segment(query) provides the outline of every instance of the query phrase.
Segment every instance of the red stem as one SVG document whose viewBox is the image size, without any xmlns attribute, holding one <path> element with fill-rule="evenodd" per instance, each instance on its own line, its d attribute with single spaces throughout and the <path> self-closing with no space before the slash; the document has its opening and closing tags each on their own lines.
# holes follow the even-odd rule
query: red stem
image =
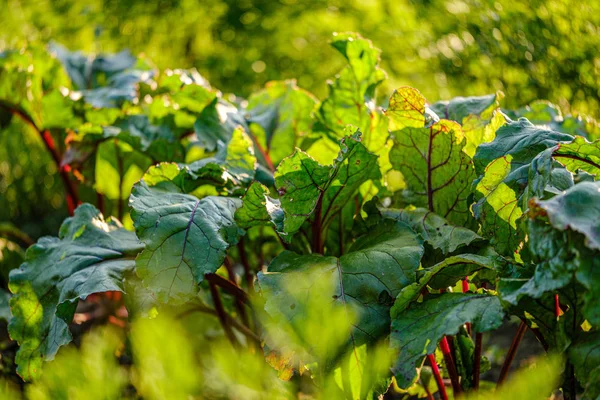
<svg viewBox="0 0 600 400">
<path fill-rule="evenodd" d="M 462 392 L 462 388 L 460 384 L 459 379 L 458 373 L 455 366 L 450 347 L 448 341 L 446 337 L 443 337 L 440 343 L 440 346 L 444 359 L 446 366 L 447 371 L 451 381 L 454 393 L 454 398 Z"/>
<path fill-rule="evenodd" d="M 432 369 L 433 374 L 442 400 L 448 400 L 448 397 L 444 383 L 438 366 L 434 354 L 429 354 L 427 357 Z"/>
<path fill-rule="evenodd" d="M 525 322 L 521 322 L 509 349 L 501 370 L 499 379 L 497 385 L 501 385 L 506 379 L 515 356 L 519 345 L 521 342 L 527 329 L 527 326 Z"/>
<path fill-rule="evenodd" d="M 20 118 L 34 129 L 40 136 L 46 148 L 52 157 L 54 161 L 65 188 L 65 197 L 68 209 L 70 215 L 73 215 L 76 207 L 80 203 L 75 185 L 69 178 L 70 166 L 68 165 L 61 166 L 61 157 L 57 150 L 52 136 L 49 130 L 40 130 L 31 117 L 24 112 L 16 108 L 4 104 L 0 104 L 4 108 L 8 110 L 11 114 Z"/>
<path fill-rule="evenodd" d="M 557 319 L 559 318 L 562 312 L 560 306 L 559 298 L 559 294 L 557 292 L 554 296 L 555 306 L 555 315 Z"/>
</svg>

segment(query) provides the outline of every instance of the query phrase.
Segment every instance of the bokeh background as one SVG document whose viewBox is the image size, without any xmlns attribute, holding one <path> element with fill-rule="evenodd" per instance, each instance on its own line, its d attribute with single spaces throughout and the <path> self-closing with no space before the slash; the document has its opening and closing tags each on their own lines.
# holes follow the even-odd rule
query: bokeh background
<svg viewBox="0 0 600 400">
<path fill-rule="evenodd" d="M 502 90 L 506 95 L 503 106 L 515 109 L 537 99 L 546 99 L 561 106 L 564 111 L 599 116 L 600 104 L 600 1 L 556 0 L 236 0 L 0 0 L 0 50 L 22 46 L 27 43 L 57 42 L 71 49 L 89 52 L 114 52 L 126 48 L 149 59 L 159 68 L 196 68 L 216 87 L 226 93 L 247 96 L 270 80 L 297 78 L 299 86 L 322 98 L 326 93 L 326 81 L 340 69 L 345 60 L 327 45 L 333 31 L 355 31 L 372 40 L 382 51 L 382 65 L 390 77 L 378 93 L 384 100 L 399 84 L 417 87 L 431 102 L 460 95 L 480 95 Z M 0 221 L 13 223 L 34 238 L 44 234 L 55 234 L 66 213 L 61 184 L 40 139 L 15 123 L 0 132 Z"/>
</svg>

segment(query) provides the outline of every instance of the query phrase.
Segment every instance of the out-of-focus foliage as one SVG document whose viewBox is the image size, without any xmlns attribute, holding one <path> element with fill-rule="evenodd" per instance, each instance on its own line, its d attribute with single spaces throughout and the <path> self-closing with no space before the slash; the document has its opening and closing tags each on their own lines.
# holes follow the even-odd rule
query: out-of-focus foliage
<svg viewBox="0 0 600 400">
<path fill-rule="evenodd" d="M 546 99 L 564 106 L 570 102 L 575 110 L 597 114 L 600 104 L 598 100 L 600 85 L 597 79 L 600 67 L 597 49 L 600 44 L 600 2 L 569 0 L 406 0 L 344 1 L 340 0 L 278 1 L 256 0 L 234 1 L 165 0 L 154 2 L 135 0 L 40 1 L 4 0 L 0 12 L 0 45 L 14 45 L 25 40 L 55 41 L 74 49 L 114 52 L 128 47 L 135 53 L 143 52 L 161 68 L 173 66 L 196 67 L 216 86 L 225 91 L 245 96 L 269 80 L 297 78 L 300 86 L 321 96 L 325 94 L 324 81 L 340 68 L 342 60 L 331 56 L 326 44 L 332 31 L 356 31 L 373 40 L 383 51 L 382 67 L 391 75 L 384 92 L 406 83 L 419 88 L 428 99 L 437 99 L 460 95 L 475 95 L 503 90 L 507 95 L 507 107 L 516 108 L 537 99 Z"/>
</svg>

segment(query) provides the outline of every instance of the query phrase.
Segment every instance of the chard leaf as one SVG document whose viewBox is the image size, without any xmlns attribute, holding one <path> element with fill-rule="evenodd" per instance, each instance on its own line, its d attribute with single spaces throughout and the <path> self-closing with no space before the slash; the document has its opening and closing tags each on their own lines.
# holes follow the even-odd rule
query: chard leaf
<svg viewBox="0 0 600 400">
<path fill-rule="evenodd" d="M 131 214 L 138 238 L 146 244 L 146 249 L 136 258 L 136 270 L 143 283 L 155 296 L 158 302 L 165 303 L 171 301 L 177 304 L 193 298 L 198 292 L 198 284 L 203 281 L 205 273 L 213 273 L 222 265 L 228 248 L 239 240 L 241 232 L 234 221 L 234 213 L 241 204 L 241 200 L 234 198 L 210 196 L 199 199 L 192 195 L 184 193 L 180 188 L 167 179 L 159 180 L 152 177 L 148 181 L 144 178 L 134 186 L 130 199 Z"/>
<path fill-rule="evenodd" d="M 452 253 L 462 247 L 467 246 L 475 242 L 484 240 L 474 232 L 466 228 L 449 224 L 447 220 L 428 210 L 421 208 L 414 209 L 380 209 L 381 215 L 385 218 L 389 218 L 401 221 L 410 226 L 415 232 L 419 233 L 426 242 L 435 249 L 439 250 L 445 255 Z"/>
<path fill-rule="evenodd" d="M 421 240 L 412 230 L 402 223 L 388 220 L 381 223 L 368 234 L 359 238 L 348 253 L 338 258 L 313 255 L 302 256 L 288 251 L 282 253 L 271 262 L 267 272 L 259 273 L 258 279 L 265 298 L 265 310 L 274 317 L 300 323 L 305 316 L 302 312 L 302 307 L 295 303 L 319 294 L 311 292 L 324 285 L 333 291 L 333 304 L 346 309 L 349 314 L 356 316 L 349 342 L 355 348 L 365 343 L 371 343 L 381 338 L 389 329 L 389 308 L 401 289 L 415 281 L 415 274 L 424 251 Z M 300 296 L 289 296 L 287 289 L 291 284 Z"/>
<path fill-rule="evenodd" d="M 90 294 L 109 291 L 123 291 L 122 280 L 124 273 L 133 270 L 135 264 L 134 257 L 144 248 L 132 232 L 126 230 L 115 220 L 105 221 L 101 213 L 88 203 L 76 208 L 74 216 L 65 220 L 60 229 L 59 237 L 45 237 L 29 248 L 23 266 L 10 272 L 10 289 L 14 294 L 10 302 L 13 315 L 9 327 L 10 336 L 21 344 L 17 356 L 18 372 L 26 381 L 39 377 L 43 361 L 52 359 L 60 347 L 72 340 L 68 327 L 71 322 L 79 299 L 84 299 Z"/>
<path fill-rule="evenodd" d="M 585 390 L 582 397 L 584 399 L 597 399 L 600 395 L 600 331 L 581 333 L 575 344 L 570 347 L 568 353 L 569 359 L 575 368 L 575 375 L 578 381 L 581 383 Z"/>
<path fill-rule="evenodd" d="M 247 113 L 246 117 L 250 129 L 257 142 L 275 165 L 294 151 L 299 145 L 302 140 L 312 129 L 312 121 L 311 114 L 317 102 L 313 95 L 308 92 L 298 88 L 295 81 L 276 81 L 268 83 L 264 89 L 252 95 L 248 100 Z"/>
<path fill-rule="evenodd" d="M 318 138 L 307 151 L 311 155 L 326 165 L 334 159 L 337 151 L 335 143 L 348 134 L 347 129 L 348 124 L 358 128 L 362 133 L 362 143 L 370 152 L 380 157 L 379 166 L 383 178 L 390 169 L 388 155 L 390 147 L 387 116 L 375 105 L 376 89 L 386 77 L 385 72 L 379 67 L 380 55 L 380 50 L 374 47 L 370 41 L 354 33 L 335 33 L 331 45 L 345 57 L 348 63 L 329 84 L 329 95 L 321 104 L 316 114 L 315 130 L 323 133 L 327 137 Z M 381 182 L 377 181 L 379 189 L 384 187 Z"/>
<path fill-rule="evenodd" d="M 380 179 L 380 174 L 377 162 L 377 156 L 369 152 L 361 142 L 361 133 L 357 131 L 354 135 L 346 137 L 340 141 L 340 152 L 332 165 L 326 166 L 321 165 L 307 154 L 298 149 L 292 156 L 283 159 L 275 173 L 275 185 L 280 196 L 281 207 L 284 213 L 282 234 L 289 237 L 299 230 L 304 222 L 312 216 L 317 218 L 321 221 L 323 226 L 327 226 L 363 183 L 372 179 Z"/>
<path fill-rule="evenodd" d="M 423 289 L 430 286 L 436 289 L 445 288 L 453 285 L 465 277 L 483 269 L 492 270 L 497 269 L 498 262 L 495 258 L 471 254 L 464 254 L 456 256 L 448 257 L 443 261 L 431 267 L 417 270 L 417 280 L 413 283 L 403 288 L 397 297 L 391 311 L 392 318 L 395 318 L 411 306 L 411 303 L 415 302 L 421 294 Z"/>
<path fill-rule="evenodd" d="M 103 108 L 119 107 L 127 101 L 133 101 L 137 96 L 137 87 L 140 82 L 149 81 L 155 73 L 149 67 L 142 64 L 127 50 L 114 54 L 101 54 L 91 57 L 80 52 L 71 52 L 64 47 L 57 44 L 51 44 L 50 49 L 62 63 L 67 71 L 75 87 L 87 102 L 94 107 Z"/>
<path fill-rule="evenodd" d="M 505 117 L 499 112 L 499 102 L 505 96 L 501 91 L 495 94 L 475 97 L 458 97 L 454 98 L 449 101 L 441 101 L 434 104 L 430 107 L 438 116 L 455 121 L 461 124 L 466 140 L 466 144 L 463 151 L 473 158 L 479 144 L 491 142 L 495 137 L 497 129 L 505 123 Z"/>
<path fill-rule="evenodd" d="M 482 332 L 495 329 L 501 325 L 504 314 L 498 297 L 492 295 L 478 294 L 447 293 L 440 295 L 431 295 L 422 303 L 416 304 L 394 317 L 392 321 L 391 346 L 398 354 L 396 362 L 392 369 L 398 384 L 402 388 L 408 388 L 417 378 L 416 368 L 420 366 L 425 356 L 434 352 L 438 342 L 445 336 L 457 334 L 460 327 L 469 321 L 472 325 L 473 332 Z"/>
<path fill-rule="evenodd" d="M 423 206 L 458 225 L 465 225 L 471 218 L 467 198 L 470 193 L 471 184 L 475 176 L 471 159 L 463 150 L 466 142 L 460 125 L 453 121 L 441 120 L 425 127 L 424 120 L 415 120 L 414 112 L 409 119 L 406 109 L 414 106 L 419 108 L 425 99 L 414 100 L 421 94 L 413 92 L 411 97 L 406 94 L 404 89 L 400 92 L 396 91 L 392 96 L 387 114 L 391 120 L 392 127 L 404 127 L 399 130 L 393 131 L 394 145 L 389 155 L 393 168 L 401 172 L 404 177 L 407 186 L 405 193 L 407 200 L 417 206 Z"/>
<path fill-rule="evenodd" d="M 535 269 L 530 279 L 523 279 L 520 283 L 510 280 L 500 280 L 498 288 L 503 300 L 514 305 L 523 297 L 539 298 L 545 294 L 564 288 L 568 285 L 578 283 L 583 288 L 572 288 L 582 294 L 578 297 L 583 298 L 583 313 L 592 325 L 596 326 L 600 325 L 600 316 L 598 299 L 600 294 L 595 283 L 600 263 L 598 256 L 599 245 L 598 234 L 600 230 L 599 219 L 592 216 L 598 212 L 599 192 L 600 182 L 581 182 L 564 193 L 546 201 L 532 200 L 531 218 L 528 225 L 529 249 L 535 263 Z"/>
<path fill-rule="evenodd" d="M 193 143 L 198 145 L 204 148 L 208 151 L 214 151 L 219 147 L 229 142 L 235 129 L 240 126 L 247 131 L 247 125 L 245 119 L 238 109 L 232 104 L 222 99 L 215 97 L 213 101 L 203 109 L 194 125 L 194 129 L 196 136 Z"/>
<path fill-rule="evenodd" d="M 579 169 L 597 177 L 600 172 L 600 140 L 590 142 L 582 136 L 577 136 L 572 142 L 559 144 L 557 149 L 553 153 L 553 157 L 556 159 L 570 171 L 576 174 Z"/>
<path fill-rule="evenodd" d="M 279 201 L 270 197 L 270 193 L 267 187 L 258 182 L 253 182 L 247 190 L 242 203 L 242 207 L 238 208 L 235 214 L 235 220 L 239 227 L 246 230 L 256 226 L 267 225 L 272 222 L 275 224 L 276 229 L 281 230 L 282 228 L 279 223 L 283 216 Z"/>
<path fill-rule="evenodd" d="M 572 136 L 539 128 L 523 118 L 503 126 L 499 129 L 493 142 L 481 144 L 474 157 L 475 167 L 479 177 L 475 184 L 475 202 L 473 212 L 482 224 L 482 236 L 490 240 L 490 242 L 500 254 L 512 256 L 519 250 L 525 234 L 518 226 L 527 206 L 528 199 L 533 195 L 542 196 L 549 183 L 556 183 L 555 178 L 559 177 L 553 170 L 553 161 L 550 157 L 554 147 L 563 141 L 572 141 Z M 530 185 L 530 175 L 532 180 Z"/>
</svg>

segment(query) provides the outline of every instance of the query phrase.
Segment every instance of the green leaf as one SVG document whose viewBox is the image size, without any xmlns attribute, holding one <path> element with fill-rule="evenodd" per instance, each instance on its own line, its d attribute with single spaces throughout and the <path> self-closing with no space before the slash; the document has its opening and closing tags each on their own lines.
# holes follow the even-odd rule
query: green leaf
<svg viewBox="0 0 600 400">
<path fill-rule="evenodd" d="M 234 221 L 234 213 L 241 204 L 240 199 L 210 196 L 199 199 L 192 195 L 183 193 L 181 189 L 168 180 L 162 181 L 152 179 L 148 182 L 145 178 L 134 186 L 130 199 L 131 214 L 138 238 L 146 244 L 146 249 L 136 258 L 136 269 L 145 286 L 153 292 L 159 302 L 164 303 L 171 301 L 177 303 L 192 299 L 199 290 L 197 285 L 204 280 L 205 273 L 214 273 L 222 264 L 225 258 L 227 249 L 238 242 L 241 232 Z"/>
<path fill-rule="evenodd" d="M 550 224 L 555 228 L 562 231 L 571 230 L 583 234 L 586 239 L 584 244 L 591 249 L 600 250 L 600 183 L 596 182 L 581 182 L 561 195 L 555 197 L 548 200 L 536 202 L 536 206 L 543 210 L 547 214 Z"/>
<path fill-rule="evenodd" d="M 386 78 L 385 72 L 379 68 L 380 50 L 374 47 L 371 42 L 354 33 L 340 33 L 334 35 L 331 45 L 347 59 L 348 65 L 344 67 L 334 81 L 329 84 L 329 96 L 322 102 L 317 114 L 318 121 L 333 140 L 337 140 L 345 136 L 345 129 L 348 124 L 358 127 L 363 133 L 367 142 L 370 135 L 371 129 L 370 115 L 373 111 L 373 107 L 370 103 L 374 99 L 377 86 Z"/>
<path fill-rule="evenodd" d="M 388 140 L 389 136 L 387 118 L 375 104 L 376 89 L 386 78 L 385 72 L 379 67 L 380 55 L 380 50 L 374 47 L 370 41 L 354 33 L 335 33 L 331 45 L 345 57 L 348 63 L 333 80 L 329 82 L 329 93 L 327 97 L 321 104 L 316 115 L 317 121 L 315 125 L 315 130 L 323 133 L 327 136 L 318 139 L 307 152 L 317 158 L 324 163 L 328 163 L 335 153 L 322 151 L 348 134 L 345 128 L 349 125 L 356 127 L 363 133 L 363 145 L 371 152 L 379 156 L 382 175 L 390 169 L 387 161 L 389 149 Z"/>
<path fill-rule="evenodd" d="M 496 130 L 505 123 L 505 117 L 499 112 L 499 101 L 505 96 L 501 91 L 494 94 L 475 97 L 458 97 L 454 98 L 449 101 L 441 101 L 432 105 L 431 108 L 435 113 L 443 118 L 452 120 L 461 124 L 467 142 L 463 150 L 471 157 L 473 157 L 479 144 L 491 142 L 495 138 Z"/>
<path fill-rule="evenodd" d="M 242 207 L 238 208 L 235 214 L 235 220 L 239 227 L 246 230 L 254 226 L 267 225 L 271 222 L 283 218 L 282 212 L 280 206 L 279 201 L 270 197 L 270 193 L 267 187 L 258 182 L 253 182 L 247 190 L 242 203 Z M 278 230 L 283 228 L 276 225 Z"/>
<path fill-rule="evenodd" d="M 381 223 L 368 234 L 357 239 L 350 251 L 339 258 L 314 255 L 299 255 L 287 251 L 282 253 L 271 262 L 267 272 L 259 273 L 259 282 L 266 300 L 265 307 L 268 313 L 275 317 L 282 317 L 290 321 L 296 318 L 300 321 L 302 317 L 302 308 L 296 302 L 319 294 L 312 291 L 324 285 L 333 291 L 333 303 L 348 310 L 349 314 L 357 316 L 349 341 L 353 347 L 379 340 L 389 329 L 389 308 L 401 289 L 415 281 L 415 274 L 424 251 L 421 240 L 410 228 L 399 222 L 388 220 Z M 297 297 L 289 296 L 286 289 L 290 284 L 299 292 Z"/>
<path fill-rule="evenodd" d="M 317 102 L 313 95 L 297 87 L 296 82 L 292 81 L 277 81 L 269 82 L 264 89 L 250 96 L 246 109 L 247 113 L 246 117 L 250 130 L 257 142 L 275 165 L 294 151 L 295 147 L 299 147 L 300 143 L 304 137 L 312 131 L 312 120 L 311 115 Z"/>
<path fill-rule="evenodd" d="M 363 183 L 371 179 L 379 179 L 380 175 L 377 163 L 377 156 L 369 152 L 361 142 L 361 133 L 357 131 L 354 135 L 346 137 L 340 141 L 340 152 L 332 165 L 328 166 L 321 165 L 304 152 L 298 150 L 291 156 L 284 159 L 280 164 L 275 173 L 275 185 L 280 196 L 281 207 L 284 213 L 282 234 L 289 237 L 299 230 L 304 222 L 312 216 L 319 218 L 323 226 L 327 226 Z"/>
<path fill-rule="evenodd" d="M 527 206 L 527 202 L 531 196 L 539 196 L 544 194 L 548 184 L 559 184 L 561 176 L 553 172 L 553 161 L 549 158 L 553 148 L 563 141 L 572 141 L 572 136 L 539 128 L 523 118 L 515 122 L 511 122 L 499 129 L 494 142 L 481 144 L 474 157 L 475 167 L 479 177 L 475 184 L 473 212 L 482 224 L 482 236 L 489 239 L 491 243 L 500 254 L 512 256 L 519 250 L 525 235 L 519 227 L 519 222 Z M 532 176 L 531 187 L 529 177 Z"/>
<path fill-rule="evenodd" d="M 396 318 L 403 312 L 410 307 L 413 302 L 417 301 L 423 289 L 429 286 L 435 289 L 446 288 L 453 285 L 465 277 L 483 269 L 492 270 L 497 269 L 498 262 L 495 258 L 471 254 L 464 254 L 446 258 L 445 260 L 431 267 L 417 270 L 417 280 L 413 283 L 403 288 L 397 297 L 391 311 L 392 318 Z"/>
<path fill-rule="evenodd" d="M 600 395 L 600 387 L 598 379 L 600 376 L 600 332 L 589 332 L 581 333 L 577 339 L 576 343 L 569 348 L 568 353 L 569 359 L 575 368 L 575 375 L 577 379 L 585 389 L 582 399 L 597 399 Z"/>
<path fill-rule="evenodd" d="M 137 98 L 137 86 L 139 82 L 149 81 L 154 73 L 149 67 L 137 62 L 136 58 L 127 50 L 114 54 L 100 54 L 93 56 L 88 56 L 78 52 L 70 52 L 64 47 L 57 44 L 51 44 L 50 49 L 63 64 L 71 79 L 74 87 L 78 89 L 81 96 L 93 107 L 104 108 L 119 107 L 128 100 L 130 102 Z"/>
<path fill-rule="evenodd" d="M 123 274 L 133 269 L 135 264 L 134 257 L 144 248 L 133 233 L 123 229 L 119 223 L 113 220 L 105 221 L 99 211 L 89 204 L 85 204 L 77 208 L 74 216 L 65 220 L 60 230 L 59 237 L 44 237 L 27 250 L 25 263 L 17 270 L 13 270 L 10 275 L 10 290 L 15 294 L 10 302 L 13 315 L 9 327 L 10 336 L 21 344 L 17 355 L 18 373 L 26 380 L 32 380 L 40 375 L 43 360 L 52 360 L 59 347 L 72 341 L 68 326 L 72 319 L 79 299 L 84 299 L 90 294 L 109 291 L 122 291 L 122 280 Z"/>
<path fill-rule="evenodd" d="M 452 253 L 462 247 L 467 246 L 483 239 L 474 232 L 466 228 L 449 224 L 447 220 L 432 212 L 422 208 L 416 208 L 414 209 L 380 209 L 381 215 L 385 218 L 395 219 L 403 222 L 410 226 L 415 232 L 419 233 L 426 242 L 435 249 L 439 250 L 445 255 Z"/>
<path fill-rule="evenodd" d="M 501 127 L 496 133 L 496 138 L 491 143 L 484 143 L 479 146 L 473 159 L 476 171 L 478 175 L 482 175 L 485 169 L 491 162 L 500 158 L 510 156 L 511 160 L 511 172 L 529 164 L 540 153 L 546 149 L 553 147 L 562 142 L 570 142 L 574 138 L 570 135 L 553 131 L 534 126 L 527 120 L 522 118 L 517 121 L 513 121 Z"/>
<path fill-rule="evenodd" d="M 423 128 L 426 124 L 426 119 L 425 114 L 426 110 L 425 106 L 426 102 L 425 98 L 418 90 L 411 87 L 400 87 L 394 91 L 389 101 L 389 106 L 385 113 L 389 119 L 389 129 L 392 131 L 399 131 L 405 128 Z"/>
<path fill-rule="evenodd" d="M 576 174 L 579 169 L 597 177 L 600 172 L 600 140 L 590 142 L 586 139 L 578 135 L 571 143 L 561 143 L 552 155 L 556 159 L 570 171 Z"/>
<path fill-rule="evenodd" d="M 194 129 L 196 136 L 192 142 L 209 151 L 214 151 L 221 145 L 228 143 L 235 129 L 240 126 L 247 131 L 247 125 L 243 116 L 237 108 L 232 104 L 216 96 L 212 103 L 205 107 L 194 124 Z"/>
<path fill-rule="evenodd" d="M 390 152 L 390 161 L 394 169 L 400 171 L 404 177 L 407 187 L 404 193 L 408 202 L 412 203 L 417 206 L 423 206 L 458 225 L 465 225 L 471 218 L 467 198 L 470 193 L 471 184 L 475 176 L 471 159 L 463 150 L 466 143 L 461 127 L 455 122 L 447 120 L 441 120 L 431 125 L 409 126 L 393 132 L 394 138 L 394 145 Z M 392 124 L 406 127 L 406 118 L 402 115 L 398 121 L 394 121 L 396 110 L 392 105 L 402 111 L 407 107 L 399 101 L 390 102 L 390 107 L 387 112 Z M 399 97 L 396 92 L 391 98 Z"/>
<path fill-rule="evenodd" d="M 482 332 L 495 329 L 501 325 L 504 314 L 499 300 L 496 296 L 481 294 L 446 293 L 438 296 L 430 295 L 423 303 L 417 304 L 397 315 L 392 319 L 391 347 L 398 352 L 398 357 L 392 370 L 400 387 L 405 388 L 409 387 L 417 378 L 416 368 L 420 366 L 425 356 L 434 352 L 438 342 L 445 336 L 456 334 L 461 326 L 468 322 L 472 324 L 472 332 Z"/>
</svg>

